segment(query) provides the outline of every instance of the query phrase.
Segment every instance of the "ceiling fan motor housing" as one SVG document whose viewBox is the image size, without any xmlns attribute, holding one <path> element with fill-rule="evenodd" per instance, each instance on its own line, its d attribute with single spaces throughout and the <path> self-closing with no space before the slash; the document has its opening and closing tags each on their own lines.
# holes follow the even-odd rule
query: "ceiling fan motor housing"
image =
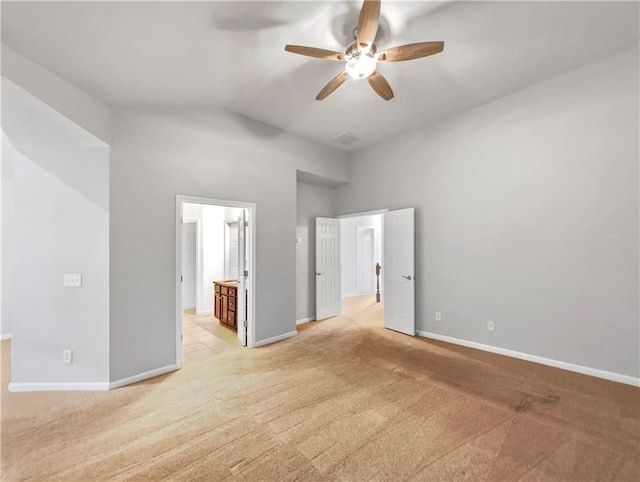
<svg viewBox="0 0 640 482">
<path fill-rule="evenodd" d="M 348 45 L 348 46 L 345 51 L 345 54 L 348 58 L 355 50 L 360 51 L 367 50 L 367 49 L 362 49 L 358 46 L 356 41 L 355 41 Z M 377 48 L 375 44 L 371 44 L 368 49 L 369 52 L 370 52 L 375 55 L 376 51 L 377 53 Z"/>
<path fill-rule="evenodd" d="M 361 79 L 369 77 L 376 69 L 375 46 L 372 45 L 372 49 L 360 49 L 355 44 L 351 44 L 345 53 L 347 56 L 345 69 L 349 76 L 355 79 Z"/>
</svg>

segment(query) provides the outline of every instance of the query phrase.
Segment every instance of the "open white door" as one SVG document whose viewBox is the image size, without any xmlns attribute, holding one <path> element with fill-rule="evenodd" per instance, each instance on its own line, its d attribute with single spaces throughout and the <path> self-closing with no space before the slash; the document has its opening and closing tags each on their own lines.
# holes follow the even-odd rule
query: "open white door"
<svg viewBox="0 0 640 482">
<path fill-rule="evenodd" d="M 315 273 L 316 283 L 316 319 L 319 320 L 339 315 L 341 310 L 340 273 L 340 253 L 339 220 L 332 218 L 323 218 L 317 217 L 316 222 L 316 269 Z"/>
<path fill-rule="evenodd" d="M 247 272 L 246 253 L 247 225 L 246 212 L 244 209 L 238 218 L 237 239 L 238 262 L 237 264 L 238 274 L 237 278 L 238 282 L 236 304 L 236 317 L 237 335 L 243 347 L 247 345 L 247 313 L 246 306 Z"/>
<path fill-rule="evenodd" d="M 384 323 L 386 328 L 410 335 L 415 336 L 415 250 L 414 208 L 400 210 L 384 213 L 384 248 L 383 259 L 384 281 Z"/>
</svg>

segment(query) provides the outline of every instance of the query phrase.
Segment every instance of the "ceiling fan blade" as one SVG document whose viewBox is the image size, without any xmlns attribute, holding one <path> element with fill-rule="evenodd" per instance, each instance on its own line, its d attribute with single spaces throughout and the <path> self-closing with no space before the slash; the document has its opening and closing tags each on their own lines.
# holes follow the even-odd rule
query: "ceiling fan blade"
<svg viewBox="0 0 640 482">
<path fill-rule="evenodd" d="M 384 76 L 377 70 L 367 78 L 369 83 L 373 90 L 385 100 L 387 101 L 393 98 L 394 94 L 388 82 Z"/>
<path fill-rule="evenodd" d="M 285 51 L 297 54 L 302 55 L 330 60 L 345 61 L 345 54 L 329 50 L 311 47 L 295 45 L 285 45 Z"/>
<path fill-rule="evenodd" d="M 318 94 L 316 97 L 316 100 L 323 100 L 332 93 L 347 80 L 348 76 L 347 72 L 345 71 L 335 76 Z"/>
<path fill-rule="evenodd" d="M 442 52 L 444 47 L 444 42 L 438 41 L 434 42 L 423 42 L 404 45 L 387 49 L 377 54 L 376 58 L 378 62 L 392 62 L 410 60 L 424 57 L 436 54 Z"/>
<path fill-rule="evenodd" d="M 370 47 L 373 43 L 378 29 L 380 13 L 380 0 L 364 0 L 360 13 L 357 29 L 357 42 L 360 47 Z"/>
</svg>

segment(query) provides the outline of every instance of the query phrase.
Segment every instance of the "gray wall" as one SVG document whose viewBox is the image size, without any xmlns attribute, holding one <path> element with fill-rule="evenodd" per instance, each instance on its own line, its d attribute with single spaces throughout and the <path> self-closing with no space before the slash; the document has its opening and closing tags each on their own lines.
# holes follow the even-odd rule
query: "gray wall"
<svg viewBox="0 0 640 482">
<path fill-rule="evenodd" d="M 12 332 L 12 387 L 28 388 L 28 384 L 36 384 L 42 389 L 44 384 L 104 384 L 108 383 L 109 265 L 108 251 L 109 231 L 109 149 L 105 144 L 11 82 L 3 78 L 3 129 L 2 184 L 2 299 L 2 319 Z M 73 288 L 63 286 L 63 273 L 82 273 L 82 287 Z M 73 364 L 62 364 L 62 354 L 65 349 L 73 349 Z"/>
<path fill-rule="evenodd" d="M 315 317 L 315 217 L 333 217 L 335 213 L 334 204 L 335 193 L 334 188 L 307 184 L 298 182 L 297 187 L 296 261 L 296 320 L 302 320 Z"/>
<path fill-rule="evenodd" d="M 111 380 L 116 380 L 175 363 L 175 303 L 174 288 L 175 252 L 175 196 L 181 194 L 257 203 L 256 340 L 260 341 L 295 330 L 295 304 L 283 302 L 283 297 L 295 294 L 296 265 L 295 248 L 296 204 L 296 170 L 301 170 L 340 182 L 348 182 L 348 154 L 300 138 L 273 127 L 219 110 L 174 109 L 170 110 L 119 110 L 114 113 L 111 154 L 111 286 L 110 365 Z"/>
<path fill-rule="evenodd" d="M 639 124 L 638 117 L 638 49 L 577 70 L 434 125 L 425 126 L 353 156 L 351 184 L 338 190 L 338 212 L 345 213 L 384 208 L 416 207 L 417 327 L 422 330 L 635 377 L 639 376 L 638 193 Z M 495 320 L 495 333 L 486 330 L 488 319 Z M 434 311 L 442 312 L 442 322 L 434 322 Z M 368 195 L 376 191 L 375 201 Z"/>
<path fill-rule="evenodd" d="M 1 48 L 1 61 L 2 76 L 9 79 L 37 98 L 45 102 L 53 109 L 65 118 L 70 120 L 107 144 L 110 142 L 111 130 L 111 112 L 108 107 L 60 77 L 53 74 L 39 65 L 20 55 L 3 44 Z"/>
</svg>

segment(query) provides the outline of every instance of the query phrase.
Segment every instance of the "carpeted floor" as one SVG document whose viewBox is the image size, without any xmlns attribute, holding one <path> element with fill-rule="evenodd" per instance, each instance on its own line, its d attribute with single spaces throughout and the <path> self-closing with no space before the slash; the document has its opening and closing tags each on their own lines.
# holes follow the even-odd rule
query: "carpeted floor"
<svg viewBox="0 0 640 482">
<path fill-rule="evenodd" d="M 179 372 L 108 392 L 7 393 L 8 363 L 3 363 L 2 420 L 2 475 L 4 480 L 204 480 L 238 479 L 253 480 L 577 480 L 640 480 L 640 389 L 470 349 L 403 335 L 382 328 L 380 308 L 367 297 L 349 299 L 342 317 L 301 325 L 299 336 L 258 350 L 241 349 L 187 365 Z M 3 362 L 9 345 L 3 341 Z"/>
</svg>

